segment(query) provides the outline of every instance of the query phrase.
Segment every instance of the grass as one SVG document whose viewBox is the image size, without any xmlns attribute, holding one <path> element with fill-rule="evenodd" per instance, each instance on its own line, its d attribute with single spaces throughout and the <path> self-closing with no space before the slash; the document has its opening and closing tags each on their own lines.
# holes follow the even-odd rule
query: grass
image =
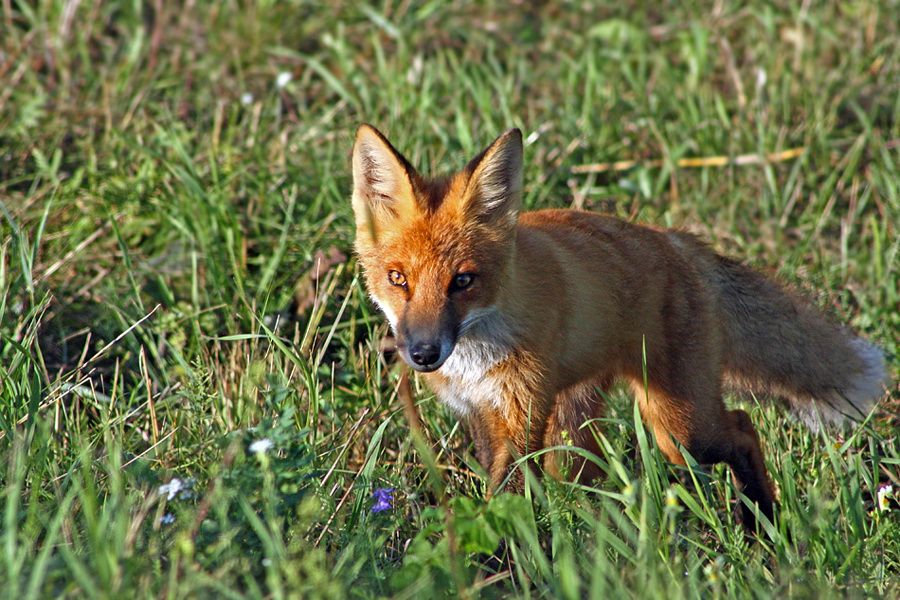
<svg viewBox="0 0 900 600">
<path fill-rule="evenodd" d="M 681 473 L 660 459 L 625 396 L 617 394 L 603 424 L 605 478 L 596 494 L 555 482 L 533 481 L 527 495 L 484 499 L 484 484 L 459 422 L 413 381 L 425 434 L 412 437 L 398 395 L 400 372 L 394 358 L 380 351 L 385 322 L 366 298 L 352 257 L 348 154 L 356 124 L 371 121 L 420 167 L 456 168 L 504 129 L 519 125 L 526 134 L 526 203 L 529 207 L 582 206 L 646 223 L 687 227 L 725 251 L 800 287 L 814 302 L 885 348 L 895 382 L 900 324 L 900 33 L 896 2 L 739 4 L 686 2 L 657 9 L 644 3 L 385 2 L 295 3 L 5 2 L 0 3 L 0 524 L 0 583 L 10 598 L 209 597 L 288 598 L 417 597 L 853 597 L 900 594 L 900 519 L 896 491 L 879 511 L 876 490 L 889 483 L 900 490 L 900 446 L 896 434 L 896 384 L 877 415 L 854 433 L 812 434 L 766 404 L 749 403 L 782 504 L 768 539 L 748 544 L 727 508 L 736 495 L 724 468 Z M 772 154 L 802 147 L 796 158 L 748 165 L 680 167 L 679 159 Z M 637 160 L 630 169 L 574 174 L 573 166 Z M 392 510 L 370 513 L 378 488 L 394 488 Z M 273 443 L 266 452 L 250 451 L 263 438 Z"/>
</svg>

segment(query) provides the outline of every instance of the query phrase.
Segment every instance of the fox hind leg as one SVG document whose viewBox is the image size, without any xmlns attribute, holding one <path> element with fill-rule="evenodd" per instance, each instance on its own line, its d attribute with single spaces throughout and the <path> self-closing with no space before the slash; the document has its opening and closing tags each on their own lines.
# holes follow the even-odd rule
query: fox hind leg
<svg viewBox="0 0 900 600">
<path fill-rule="evenodd" d="M 739 409 L 726 412 L 730 427 L 730 448 L 726 447 L 726 457 L 721 461 L 729 464 L 737 488 L 752 501 L 756 503 L 761 513 L 771 521 L 774 515 L 774 493 L 765 466 L 758 433 L 754 427 L 747 412 Z M 741 504 L 741 515 L 743 524 L 748 531 L 756 530 L 756 518 L 747 505 Z"/>
<path fill-rule="evenodd" d="M 718 394 L 699 400 L 686 401 L 651 386 L 646 390 L 642 383 L 632 385 L 638 400 L 643 418 L 650 423 L 660 449 L 670 462 L 685 465 L 679 445 L 685 449 L 701 464 L 725 463 L 730 466 L 736 487 L 752 502 L 757 505 L 759 512 L 771 520 L 774 514 L 775 503 L 773 490 L 766 471 L 759 437 L 747 413 L 742 410 L 727 410 Z M 752 509 L 741 502 L 739 516 L 744 527 L 751 532 L 756 531 L 756 519 Z"/>
</svg>

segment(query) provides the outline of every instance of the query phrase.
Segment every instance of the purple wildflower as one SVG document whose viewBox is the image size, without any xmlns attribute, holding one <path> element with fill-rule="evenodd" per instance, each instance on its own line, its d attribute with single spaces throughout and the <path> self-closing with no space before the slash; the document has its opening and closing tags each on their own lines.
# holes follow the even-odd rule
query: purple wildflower
<svg viewBox="0 0 900 600">
<path fill-rule="evenodd" d="M 392 493 L 395 488 L 377 488 L 371 498 L 376 501 L 371 510 L 372 514 L 391 509 L 393 500 Z"/>
</svg>

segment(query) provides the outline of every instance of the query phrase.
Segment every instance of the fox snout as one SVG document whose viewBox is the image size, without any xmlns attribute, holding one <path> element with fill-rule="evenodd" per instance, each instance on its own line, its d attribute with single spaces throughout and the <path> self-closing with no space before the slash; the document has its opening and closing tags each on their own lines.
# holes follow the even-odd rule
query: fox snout
<svg viewBox="0 0 900 600">
<path fill-rule="evenodd" d="M 442 335 L 432 336 L 425 336 L 407 333 L 406 335 L 400 333 L 401 339 L 398 340 L 398 347 L 405 362 L 418 372 L 431 372 L 437 370 L 451 355 L 455 346 L 455 335 L 446 333 Z"/>
<path fill-rule="evenodd" d="M 431 343 L 423 342 L 410 347 L 408 353 L 412 364 L 424 371 L 429 371 L 435 369 L 441 359 L 441 352 L 439 346 Z"/>
</svg>

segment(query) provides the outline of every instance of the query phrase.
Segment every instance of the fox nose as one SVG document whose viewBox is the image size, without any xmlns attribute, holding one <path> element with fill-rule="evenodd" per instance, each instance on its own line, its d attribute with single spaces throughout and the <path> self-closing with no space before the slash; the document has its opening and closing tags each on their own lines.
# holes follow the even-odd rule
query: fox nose
<svg viewBox="0 0 900 600">
<path fill-rule="evenodd" d="M 436 345 L 428 343 L 419 343 L 412 346 L 409 351 L 410 357 L 415 364 L 424 367 L 434 364 L 440 359 L 440 348 Z"/>
</svg>

